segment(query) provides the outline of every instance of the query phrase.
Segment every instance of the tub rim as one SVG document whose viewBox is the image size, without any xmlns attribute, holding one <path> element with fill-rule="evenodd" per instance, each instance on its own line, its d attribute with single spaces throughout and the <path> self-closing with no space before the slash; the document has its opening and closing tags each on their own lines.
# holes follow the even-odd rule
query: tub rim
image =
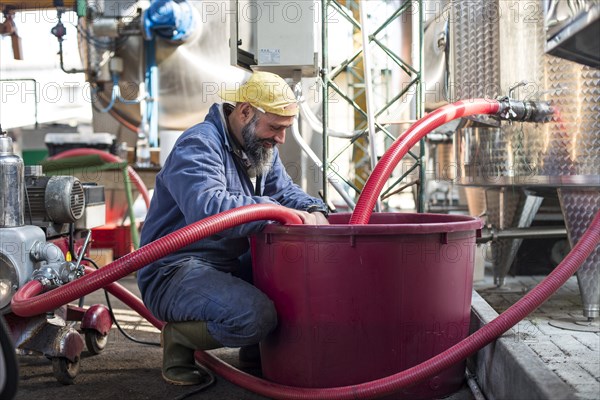
<svg viewBox="0 0 600 400">
<path fill-rule="evenodd" d="M 368 225 L 350 225 L 342 222 L 350 220 L 352 213 L 339 213 L 331 214 L 329 218 L 332 224 L 328 225 L 280 225 L 275 223 L 269 224 L 257 235 L 266 234 L 284 234 L 306 236 L 322 235 L 327 236 L 383 235 L 431 234 L 438 233 L 463 232 L 473 231 L 477 235 L 483 225 L 481 218 L 464 215 L 425 213 L 373 213 Z M 383 223 L 387 219 L 393 219 L 395 223 Z"/>
</svg>

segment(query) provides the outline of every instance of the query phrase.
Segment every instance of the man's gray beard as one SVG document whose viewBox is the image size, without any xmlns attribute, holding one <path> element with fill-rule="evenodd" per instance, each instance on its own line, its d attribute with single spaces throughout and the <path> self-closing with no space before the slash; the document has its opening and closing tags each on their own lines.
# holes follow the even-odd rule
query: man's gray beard
<svg viewBox="0 0 600 400">
<path fill-rule="evenodd" d="M 244 141 L 244 149 L 250 163 L 258 175 L 262 175 L 267 173 L 271 167 L 275 144 L 273 141 L 273 147 L 268 148 L 264 147 L 264 141 L 271 141 L 268 139 L 259 139 L 256 135 L 256 127 L 258 120 L 258 116 L 256 113 L 251 121 L 242 128 L 242 137 Z"/>
</svg>

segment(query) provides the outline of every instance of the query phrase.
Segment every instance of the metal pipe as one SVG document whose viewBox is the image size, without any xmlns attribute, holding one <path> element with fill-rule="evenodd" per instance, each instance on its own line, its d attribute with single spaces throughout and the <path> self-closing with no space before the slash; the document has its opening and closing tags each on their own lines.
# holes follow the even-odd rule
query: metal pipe
<svg viewBox="0 0 600 400">
<path fill-rule="evenodd" d="M 460 212 L 464 212 L 468 213 L 468 207 L 465 205 L 429 205 L 427 211 L 430 213 L 439 213 Z"/>
<path fill-rule="evenodd" d="M 465 378 L 467 382 L 467 384 L 473 396 L 474 400 L 486 400 L 485 396 L 482 392 L 476 380 L 476 377 L 467 370 L 465 374 Z"/>
<path fill-rule="evenodd" d="M 75 269 L 78 270 L 84 257 L 85 257 L 85 253 L 88 246 L 89 245 L 92 234 L 92 230 L 90 229 L 87 234 L 83 244 L 80 250 L 80 254 L 77 257 Z M 73 251 L 71 254 L 75 255 Z M 72 223 L 71 226 L 73 226 Z"/>
<path fill-rule="evenodd" d="M 297 120 L 294 120 L 291 130 L 294 138 L 303 150 L 315 164 L 319 168 L 322 170 L 324 169 L 323 163 L 309 146 L 301 135 L 298 126 Z M 331 177 L 327 176 L 327 182 L 329 182 L 340 195 L 349 207 L 353 210 L 355 203 L 352 199 L 346 192 L 342 186 L 338 181 Z"/>
<path fill-rule="evenodd" d="M 560 238 L 567 237 L 567 231 L 565 226 L 558 227 L 554 226 L 543 227 L 535 226 L 537 227 L 519 228 L 510 228 L 501 230 L 497 230 L 492 227 L 483 227 L 481 233 L 481 237 L 477 238 L 477 243 L 485 243 L 502 239 L 521 239 L 544 238 Z"/>
<path fill-rule="evenodd" d="M 327 128 L 329 111 L 328 108 L 329 73 L 328 52 L 328 25 L 327 20 L 329 0 L 321 0 L 321 13 L 322 49 L 322 67 L 320 72 L 323 86 L 322 89 L 322 126 L 323 124 L 322 133 L 323 131 L 322 140 L 322 161 L 322 174 L 323 188 L 322 197 L 324 202 L 328 203 L 327 172 L 329 167 L 328 162 L 328 141 Z"/>
<path fill-rule="evenodd" d="M 306 103 L 306 101 L 301 98 L 299 102 L 299 106 L 301 114 L 309 125 L 312 130 L 319 134 L 323 133 L 323 128 L 322 123 Z M 327 135 L 333 137 L 345 139 L 353 139 L 360 135 L 361 131 L 342 132 L 329 128 L 327 130 Z"/>
<path fill-rule="evenodd" d="M 151 40 L 144 40 L 146 71 L 145 80 L 145 84 L 148 96 L 145 100 L 145 104 L 147 108 L 146 119 L 143 123 L 143 131 L 147 138 L 151 147 L 158 147 L 158 117 L 159 73 L 156 58 L 156 38 L 152 38 Z"/>
<path fill-rule="evenodd" d="M 371 171 L 375 170 L 377 163 L 377 150 L 374 109 L 372 87 L 372 78 L 370 66 L 371 55 L 370 46 L 370 38 L 367 31 L 367 22 L 366 1 L 361 1 L 359 5 L 363 51 L 363 69 L 365 88 L 367 119 L 369 134 L 369 147 Z M 375 211 L 378 212 L 381 210 L 381 202 L 378 198 L 375 203 Z"/>
<path fill-rule="evenodd" d="M 329 0 L 322 0 L 321 5 L 321 79 L 323 82 L 323 88 L 322 92 L 323 100 L 323 165 L 322 169 L 323 189 L 323 200 L 326 204 L 328 200 L 327 177 L 327 172 L 329 169 L 329 163 L 328 159 L 329 153 L 329 143 L 327 133 L 327 125 L 329 121 L 329 62 L 328 57 L 329 57 L 327 41 L 328 39 L 328 27 L 326 15 L 327 15 L 327 8 L 329 5 Z"/>
<path fill-rule="evenodd" d="M 62 42 L 63 42 L 62 38 L 58 38 L 59 46 L 59 55 L 60 67 L 62 71 L 68 74 L 72 74 L 83 73 L 87 71 L 84 69 L 78 69 L 72 68 L 68 70 L 64 68 L 63 50 L 63 46 Z M 59 21 L 60 23 L 60 19 L 59 17 Z"/>
<path fill-rule="evenodd" d="M 413 13 L 413 39 L 414 37 L 414 29 L 417 28 L 418 44 L 417 54 L 418 64 L 418 77 L 419 81 L 416 88 L 417 92 L 416 101 L 416 120 L 423 118 L 424 106 L 423 74 L 424 64 L 424 34 L 423 1 L 418 1 L 418 13 Z M 418 201 L 417 208 L 418 212 L 424 212 L 426 200 L 426 173 L 425 138 L 422 137 L 420 143 L 418 163 L 420 167 L 419 172 Z M 413 65 L 415 56 L 413 52 Z"/>
</svg>

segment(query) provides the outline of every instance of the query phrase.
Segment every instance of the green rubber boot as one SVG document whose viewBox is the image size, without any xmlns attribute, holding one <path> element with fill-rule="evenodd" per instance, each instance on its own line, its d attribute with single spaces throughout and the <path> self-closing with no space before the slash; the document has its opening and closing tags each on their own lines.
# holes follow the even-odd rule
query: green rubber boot
<svg viewBox="0 0 600 400">
<path fill-rule="evenodd" d="M 161 337 L 163 346 L 163 357 L 162 376 L 165 381 L 171 384 L 180 385 L 196 385 L 204 382 L 205 374 L 196 367 L 194 355 L 195 350 L 208 350 L 223 347 L 219 342 L 212 338 L 207 329 L 206 321 L 188 321 L 184 322 L 167 323 L 163 328 Z"/>
</svg>

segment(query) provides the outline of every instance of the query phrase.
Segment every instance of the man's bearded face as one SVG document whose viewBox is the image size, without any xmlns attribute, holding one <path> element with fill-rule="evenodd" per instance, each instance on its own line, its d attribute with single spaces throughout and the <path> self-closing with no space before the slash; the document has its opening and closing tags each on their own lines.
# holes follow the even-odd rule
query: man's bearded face
<svg viewBox="0 0 600 400">
<path fill-rule="evenodd" d="M 258 113 L 255 113 L 251 121 L 243 127 L 241 132 L 244 143 L 244 148 L 247 156 L 251 164 L 255 169 L 258 174 L 266 173 L 269 169 L 271 165 L 275 146 L 278 144 L 274 139 L 262 139 L 257 136 L 256 127 L 259 120 Z"/>
</svg>

